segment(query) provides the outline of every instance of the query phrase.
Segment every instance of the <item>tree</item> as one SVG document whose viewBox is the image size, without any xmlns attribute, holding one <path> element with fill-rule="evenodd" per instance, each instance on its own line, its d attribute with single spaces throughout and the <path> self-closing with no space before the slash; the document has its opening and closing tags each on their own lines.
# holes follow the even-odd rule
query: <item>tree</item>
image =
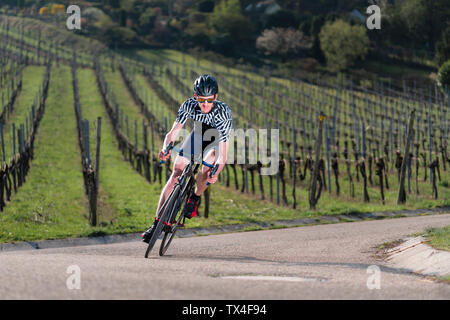
<svg viewBox="0 0 450 320">
<path fill-rule="evenodd" d="M 268 30 L 264 30 L 262 34 L 257 38 L 256 45 L 257 49 L 263 50 L 266 55 L 277 55 L 281 57 L 284 63 L 286 59 L 289 55 L 295 54 L 301 49 L 309 49 L 311 45 L 310 39 L 304 35 L 301 31 L 290 28 L 286 29 L 282 28 L 275 28 Z"/>
<path fill-rule="evenodd" d="M 157 9 L 153 8 L 147 8 L 140 16 L 138 22 L 139 20 L 139 25 L 142 29 L 142 32 L 146 33 L 147 32 L 154 27 L 155 22 L 159 12 Z"/>
<path fill-rule="evenodd" d="M 369 39 L 368 39 L 364 26 L 352 26 L 340 19 L 331 23 L 327 22 L 319 33 L 320 44 L 321 48 L 324 53 L 330 71 L 338 71 L 346 69 L 352 65 L 358 58 L 364 59 L 368 52 Z"/>
<path fill-rule="evenodd" d="M 436 42 L 445 28 L 447 24 L 450 11 L 448 4 L 448 0 L 401 0 L 398 4 L 400 15 L 404 24 L 408 27 L 411 37 L 416 43 L 425 44 L 430 48 L 434 48 Z"/>
<path fill-rule="evenodd" d="M 445 29 L 445 30 L 442 35 L 442 37 L 440 41 L 436 43 L 436 57 L 438 64 L 439 65 L 443 64 L 446 61 L 450 59 L 450 26 Z"/>
<path fill-rule="evenodd" d="M 300 20 L 299 30 L 303 32 L 305 35 L 310 36 L 311 34 L 310 32 L 311 30 L 312 16 L 308 15 L 309 16 L 303 16 Z"/>
<path fill-rule="evenodd" d="M 250 20 L 241 13 L 241 6 L 239 0 L 223 0 L 215 6 L 213 12 L 210 17 L 211 24 L 217 32 L 217 37 L 225 37 L 229 36 L 233 41 L 236 44 L 247 42 L 251 38 L 254 27 Z"/>
<path fill-rule="evenodd" d="M 310 32 L 311 35 L 316 36 L 318 35 L 325 22 L 325 18 L 324 17 L 319 15 L 320 16 L 313 16 L 311 23 L 311 27 Z"/>
<path fill-rule="evenodd" d="M 385 45 L 390 46 L 396 46 L 410 44 L 412 43 L 408 27 L 403 21 L 402 15 L 398 6 L 388 4 L 383 8 L 381 8 L 382 16 L 382 25 L 383 35 L 380 39 Z"/>
<path fill-rule="evenodd" d="M 450 60 L 449 60 L 443 64 L 440 68 L 438 72 L 437 81 L 438 81 L 438 85 L 444 89 L 445 91 L 445 89 L 449 90 L 450 86 Z"/>
<path fill-rule="evenodd" d="M 410 0 L 406 1 L 401 1 L 399 5 L 400 5 L 400 16 L 403 22 L 407 27 L 410 33 L 410 34 L 414 34 L 416 39 L 423 43 L 425 34 L 424 30 L 428 27 L 424 24 L 426 23 L 424 17 L 426 13 L 426 9 L 422 0 Z"/>
</svg>

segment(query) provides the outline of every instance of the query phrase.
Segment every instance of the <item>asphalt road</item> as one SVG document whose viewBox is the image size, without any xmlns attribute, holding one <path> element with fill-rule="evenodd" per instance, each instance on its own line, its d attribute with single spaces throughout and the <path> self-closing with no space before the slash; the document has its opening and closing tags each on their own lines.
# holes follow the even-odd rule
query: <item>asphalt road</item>
<svg viewBox="0 0 450 320">
<path fill-rule="evenodd" d="M 155 249 L 149 259 L 144 259 L 145 245 L 139 241 L 126 243 L 6 252 L 0 252 L 0 299 L 450 299 L 450 285 L 436 282 L 404 270 L 389 267 L 375 255 L 379 244 L 409 236 L 431 226 L 436 227 L 450 224 L 450 214 L 333 224 L 284 229 L 235 233 L 187 238 L 175 238 L 165 257 L 159 257 Z"/>
</svg>

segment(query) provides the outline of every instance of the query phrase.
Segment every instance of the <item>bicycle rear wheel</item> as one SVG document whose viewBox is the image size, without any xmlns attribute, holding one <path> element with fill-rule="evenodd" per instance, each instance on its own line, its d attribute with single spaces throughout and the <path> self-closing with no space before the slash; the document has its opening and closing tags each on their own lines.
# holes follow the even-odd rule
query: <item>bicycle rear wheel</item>
<svg viewBox="0 0 450 320">
<path fill-rule="evenodd" d="M 151 238 L 148 245 L 147 249 L 145 253 L 145 258 L 148 258 L 149 253 L 150 253 L 153 248 L 163 229 L 165 225 L 164 222 L 165 222 L 170 219 L 169 218 L 173 208 L 176 203 L 177 200 L 180 192 L 180 187 L 177 185 L 172 193 L 168 202 L 164 209 L 163 213 L 161 215 Z"/>
</svg>

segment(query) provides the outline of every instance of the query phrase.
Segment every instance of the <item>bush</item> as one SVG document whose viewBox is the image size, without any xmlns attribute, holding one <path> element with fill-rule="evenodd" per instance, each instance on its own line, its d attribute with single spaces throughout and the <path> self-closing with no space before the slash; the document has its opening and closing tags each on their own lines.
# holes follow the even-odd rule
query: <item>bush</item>
<svg viewBox="0 0 450 320">
<path fill-rule="evenodd" d="M 311 49 L 311 42 L 309 38 L 305 36 L 301 31 L 290 28 L 289 29 L 277 28 L 268 30 L 264 30 L 262 34 L 257 38 L 256 43 L 256 48 L 260 49 L 267 55 L 277 55 L 281 57 L 283 63 L 289 57 L 303 49 Z"/>
<path fill-rule="evenodd" d="M 214 8 L 214 10 L 209 19 L 211 25 L 217 33 L 218 37 L 226 38 L 230 37 L 234 43 L 234 47 L 240 44 L 248 45 L 247 44 L 253 36 L 254 27 L 250 19 L 241 13 L 241 5 L 239 0 L 220 1 Z"/>
<path fill-rule="evenodd" d="M 449 60 L 443 64 L 440 68 L 437 77 L 438 85 L 443 88 L 449 90 L 450 86 L 450 60 Z"/>
<path fill-rule="evenodd" d="M 140 16 L 138 20 L 140 26 L 147 32 L 151 29 L 153 29 L 156 19 L 158 15 L 158 11 L 154 8 L 147 8 Z"/>
<path fill-rule="evenodd" d="M 131 45 L 135 40 L 136 42 L 136 33 L 132 30 L 128 28 L 116 26 L 114 26 L 114 27 L 106 31 L 105 37 L 109 43 L 111 45 L 116 43 L 116 42 L 121 45 Z"/>
<path fill-rule="evenodd" d="M 446 61 L 450 59 L 450 26 L 445 29 L 446 30 L 442 33 L 442 37 L 440 41 L 436 43 L 436 57 L 438 64 L 439 65 L 443 64 Z"/>
<path fill-rule="evenodd" d="M 189 23 L 207 23 L 209 15 L 207 13 L 195 12 L 191 12 L 189 16 Z"/>
<path fill-rule="evenodd" d="M 364 59 L 368 52 L 369 39 L 363 26 L 352 26 L 342 20 L 337 20 L 332 23 L 328 22 L 324 25 L 319 34 L 320 46 L 325 56 L 330 71 L 337 71 L 344 70 L 351 66 L 359 58 Z"/>
</svg>

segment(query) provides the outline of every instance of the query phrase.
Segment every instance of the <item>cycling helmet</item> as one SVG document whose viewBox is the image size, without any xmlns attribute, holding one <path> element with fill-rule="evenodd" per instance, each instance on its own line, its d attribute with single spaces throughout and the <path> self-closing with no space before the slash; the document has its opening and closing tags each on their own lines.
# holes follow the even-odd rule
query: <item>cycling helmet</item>
<svg viewBox="0 0 450 320">
<path fill-rule="evenodd" d="M 209 96 L 214 95 L 218 93 L 218 86 L 217 82 L 215 78 L 209 75 L 204 74 L 196 79 L 194 83 L 193 89 L 194 93 L 200 96 Z"/>
</svg>

